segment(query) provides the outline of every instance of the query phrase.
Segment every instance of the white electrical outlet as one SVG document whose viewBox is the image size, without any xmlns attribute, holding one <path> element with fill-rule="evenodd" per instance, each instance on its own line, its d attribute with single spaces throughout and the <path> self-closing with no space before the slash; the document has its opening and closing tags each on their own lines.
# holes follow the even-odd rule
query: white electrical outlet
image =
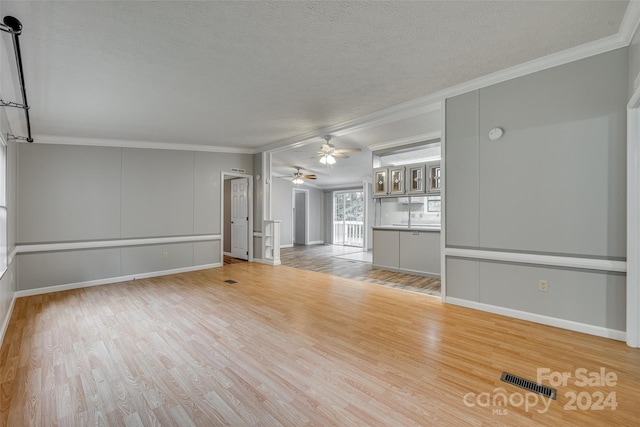
<svg viewBox="0 0 640 427">
<path fill-rule="evenodd" d="M 539 283 L 539 291 L 544 292 L 548 292 L 548 282 L 545 280 L 540 280 Z"/>
<path fill-rule="evenodd" d="M 162 258 L 165 259 L 169 258 L 168 257 L 168 252 L 163 252 L 162 254 Z"/>
</svg>

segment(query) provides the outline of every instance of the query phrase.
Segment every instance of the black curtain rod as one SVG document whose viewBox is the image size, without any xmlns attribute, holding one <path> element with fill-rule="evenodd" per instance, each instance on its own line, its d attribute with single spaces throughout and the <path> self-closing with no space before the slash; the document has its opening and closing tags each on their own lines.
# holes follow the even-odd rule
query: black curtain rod
<svg viewBox="0 0 640 427">
<path fill-rule="evenodd" d="M 33 142 L 31 131 L 29 112 L 29 108 L 24 79 L 23 69 L 20 46 L 19 37 L 22 33 L 22 24 L 18 19 L 12 16 L 5 16 L 3 19 L 3 24 L 0 24 L 0 30 L 11 34 L 12 36 L 19 80 L 22 96 L 23 104 L 12 102 L 7 102 L 0 100 L 1 105 L 19 108 L 23 109 L 25 113 L 27 132 L 27 137 L 17 137 L 13 136 L 14 139 L 26 141 L 30 143 Z"/>
</svg>

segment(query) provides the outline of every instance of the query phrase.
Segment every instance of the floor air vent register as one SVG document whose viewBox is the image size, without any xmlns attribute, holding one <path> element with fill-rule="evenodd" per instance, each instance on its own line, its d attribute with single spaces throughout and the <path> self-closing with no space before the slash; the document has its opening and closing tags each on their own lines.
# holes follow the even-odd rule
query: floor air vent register
<svg viewBox="0 0 640 427">
<path fill-rule="evenodd" d="M 556 400 L 557 394 L 557 390 L 553 388 L 528 380 L 506 372 L 503 372 L 501 376 L 501 380 L 505 382 L 535 393 L 537 393 L 546 397 Z"/>
</svg>

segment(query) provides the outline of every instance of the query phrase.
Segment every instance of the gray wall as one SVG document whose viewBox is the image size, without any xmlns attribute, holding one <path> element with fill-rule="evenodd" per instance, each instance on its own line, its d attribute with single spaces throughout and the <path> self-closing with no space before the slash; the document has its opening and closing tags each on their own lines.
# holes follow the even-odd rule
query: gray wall
<svg viewBox="0 0 640 427">
<path fill-rule="evenodd" d="M 220 173 L 234 167 L 252 171 L 252 155 L 164 150 L 36 144 L 20 144 L 18 151 L 18 206 L 17 243 L 23 245 L 34 243 L 87 242 L 120 239 L 185 236 L 220 233 Z M 192 243 L 176 243 L 130 247 L 32 253 L 20 254 L 17 258 L 18 290 L 22 290 L 190 267 L 220 262 L 220 240 Z M 161 256 L 167 251 L 167 259 Z"/>
<path fill-rule="evenodd" d="M 293 214 L 293 196 L 292 196 L 294 185 L 289 178 L 272 178 L 272 215 L 274 220 L 281 220 L 281 246 L 289 246 L 293 244 L 292 236 Z M 324 242 L 324 195 L 323 191 L 312 187 L 302 185 L 298 188 L 309 189 L 309 242 Z"/>
<path fill-rule="evenodd" d="M 9 253 L 15 248 L 16 228 L 16 202 L 17 198 L 16 191 L 16 183 L 17 143 L 14 141 L 7 141 L 7 151 L 6 190 L 7 224 L 7 252 Z M 2 322 L 7 318 L 16 287 L 16 262 L 14 260 L 8 264 L 7 269 L 0 278 L 0 322 Z M 13 133 L 8 121 L 5 108 L 0 109 L 0 131 L 4 136 L 8 133 Z"/>
<path fill-rule="evenodd" d="M 324 238 L 325 234 L 324 227 L 324 192 L 318 189 L 309 187 L 309 242 L 312 243 L 325 242 Z"/>
<path fill-rule="evenodd" d="M 266 178 L 263 169 L 262 160 L 266 153 L 257 153 L 253 155 L 254 192 L 254 224 L 251 233 L 256 232 L 261 233 L 263 229 L 263 222 L 265 217 L 264 212 L 264 204 L 265 182 Z M 254 236 L 253 238 L 254 250 L 253 255 L 255 259 L 262 259 L 262 238 Z M 260 178 L 258 180 L 257 178 L 259 174 Z"/>
<path fill-rule="evenodd" d="M 628 93 L 629 99 L 633 93 L 634 89 L 633 85 L 635 80 L 640 74 L 640 31 L 636 31 L 636 32 L 628 49 L 629 53 L 629 78 Z"/>
<path fill-rule="evenodd" d="M 273 177 L 271 182 L 272 194 L 272 219 L 281 221 L 281 235 L 280 240 L 281 246 L 289 246 L 293 244 L 292 239 L 292 214 L 293 210 L 292 201 L 292 184 L 290 180 L 277 178 Z"/>
<path fill-rule="evenodd" d="M 264 183 L 266 178 L 264 177 L 262 167 L 262 161 L 263 153 L 258 153 L 253 155 L 254 192 L 254 215 L 253 213 L 254 222 L 253 231 L 260 232 L 262 231 L 264 217 L 263 213 L 264 207 L 263 201 L 264 191 Z M 254 179 L 259 175 L 260 175 L 260 179 Z"/>
<path fill-rule="evenodd" d="M 323 195 L 324 208 L 323 210 L 324 214 L 324 218 L 323 222 L 324 226 L 324 242 L 328 244 L 333 244 L 333 205 L 333 191 L 325 191 Z"/>
<path fill-rule="evenodd" d="M 371 183 L 364 183 L 363 186 L 364 196 L 367 200 L 368 209 L 366 213 L 367 217 L 367 224 L 368 226 L 366 231 L 367 235 L 367 244 L 365 250 L 369 251 L 373 250 L 373 227 L 375 223 L 375 202 L 373 196 L 373 187 Z"/>
<path fill-rule="evenodd" d="M 7 249 L 9 254 L 15 248 L 16 238 L 16 224 L 17 214 L 16 210 L 17 194 L 16 184 L 17 180 L 17 143 L 13 141 L 7 141 L 7 148 L 6 157 L 7 161 L 6 178 L 7 236 Z M 6 101 L 18 101 L 18 87 L 14 83 L 17 78 L 15 68 L 5 64 L 13 64 L 13 48 L 11 44 L 11 37 L 0 37 L 0 62 L 6 65 L 0 68 L 0 96 Z M 16 262 L 10 260 L 7 269 L 0 278 L 0 322 L 8 321 L 9 311 L 16 287 Z M 14 119 L 21 120 L 23 116 L 22 110 L 11 108 L 0 108 L 0 133 L 6 137 L 7 134 L 17 134 L 22 135 L 22 129 L 14 129 L 10 126 L 8 114 Z"/>
<path fill-rule="evenodd" d="M 623 260 L 626 256 L 626 103 L 628 95 L 629 56 L 624 48 L 529 75 L 448 99 L 446 105 L 446 246 L 453 247 Z M 625 329 L 624 276 L 610 274 L 449 258 L 447 262 L 447 296 L 455 297 L 620 330 Z M 505 129 L 504 137 L 496 141 L 489 141 L 488 133 L 494 126 Z M 549 280 L 550 292 L 541 294 L 536 288 L 539 279 Z"/>
</svg>

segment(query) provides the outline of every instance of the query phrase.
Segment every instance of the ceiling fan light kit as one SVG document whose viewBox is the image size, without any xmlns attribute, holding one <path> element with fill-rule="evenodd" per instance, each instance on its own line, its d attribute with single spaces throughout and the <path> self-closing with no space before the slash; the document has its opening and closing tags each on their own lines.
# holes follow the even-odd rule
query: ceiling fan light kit
<svg viewBox="0 0 640 427">
<path fill-rule="evenodd" d="M 331 144 L 330 141 L 332 137 L 331 135 L 326 135 L 322 138 L 327 142 L 322 144 L 320 151 L 317 152 L 317 157 L 319 157 L 319 162 L 324 165 L 332 165 L 336 163 L 336 158 L 347 158 L 350 157 L 344 153 L 357 152 L 361 151 L 361 148 L 352 148 L 336 149 L 335 145 Z"/>
<path fill-rule="evenodd" d="M 318 178 L 316 176 L 315 174 L 306 174 L 306 175 L 301 172 L 301 167 L 295 167 L 296 171 L 293 175 L 293 179 L 292 180 L 293 184 L 299 185 L 304 183 L 304 179 L 314 180 Z"/>
<path fill-rule="evenodd" d="M 334 157 L 330 154 L 326 154 L 319 159 L 320 163 L 324 165 L 332 165 L 336 163 L 336 161 Z"/>
</svg>

